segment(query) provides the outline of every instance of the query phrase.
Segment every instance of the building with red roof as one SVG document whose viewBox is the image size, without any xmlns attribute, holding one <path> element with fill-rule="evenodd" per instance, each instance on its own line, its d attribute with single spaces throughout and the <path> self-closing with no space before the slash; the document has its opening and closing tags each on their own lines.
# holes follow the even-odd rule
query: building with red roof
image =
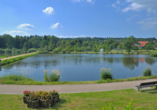
<svg viewBox="0 0 157 110">
<path fill-rule="evenodd" d="M 149 42 L 147 41 L 138 41 L 139 45 L 140 48 L 146 47 L 144 46 Z"/>
</svg>

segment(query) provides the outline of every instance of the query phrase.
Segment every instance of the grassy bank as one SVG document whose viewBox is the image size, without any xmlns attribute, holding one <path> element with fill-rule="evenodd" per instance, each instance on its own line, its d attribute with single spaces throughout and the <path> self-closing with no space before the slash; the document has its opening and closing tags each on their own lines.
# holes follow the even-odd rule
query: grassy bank
<svg viewBox="0 0 157 110">
<path fill-rule="evenodd" d="M 18 61 L 31 56 L 38 54 L 39 53 L 33 53 L 33 54 L 22 56 L 17 57 L 4 60 L 1 61 L 1 65 L 3 66 L 14 62 Z"/>
<path fill-rule="evenodd" d="M 109 79 L 105 80 L 91 81 L 74 81 L 76 82 L 70 81 L 62 81 L 48 82 L 36 81 L 21 75 L 15 75 L 9 74 L 11 75 L 5 75 L 7 76 L 0 77 L 0 84 L 8 84 L 23 85 L 54 85 L 69 84 L 89 84 L 100 83 L 104 83 L 119 82 L 130 81 L 141 80 L 148 79 L 157 78 L 157 76 L 151 76 L 143 77 L 145 76 L 139 77 L 130 78 L 124 79 L 115 79 L 111 80 Z"/>
<path fill-rule="evenodd" d="M 46 108 L 49 110 L 120 110 L 135 110 L 135 108 L 140 108 L 138 107 L 142 108 L 137 110 L 156 110 L 157 108 L 156 101 L 157 97 L 156 92 L 157 94 L 157 90 L 152 89 L 150 90 L 144 90 L 141 92 L 131 89 L 127 89 L 125 90 L 118 90 L 112 91 L 98 92 L 80 93 L 74 93 L 60 94 L 60 101 L 53 106 L 52 108 Z M 8 95 L 0 94 L 0 110 L 31 110 L 29 107 L 28 109 L 26 104 L 23 104 L 23 95 Z M 133 109 L 124 109 L 124 105 L 126 105 L 127 106 L 132 99 L 133 101 Z M 117 108 L 115 109 L 101 109 L 106 106 L 108 106 L 112 105 Z M 154 108 L 155 109 L 151 109 L 150 105 Z M 41 108 L 37 109 L 39 110 Z"/>
</svg>

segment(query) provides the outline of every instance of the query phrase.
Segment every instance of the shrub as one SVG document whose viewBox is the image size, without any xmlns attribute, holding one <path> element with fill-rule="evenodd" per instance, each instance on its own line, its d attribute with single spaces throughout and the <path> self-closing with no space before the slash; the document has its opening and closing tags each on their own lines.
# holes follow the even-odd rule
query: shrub
<svg viewBox="0 0 157 110">
<path fill-rule="evenodd" d="M 144 73 L 143 71 L 143 76 L 151 76 L 152 74 L 152 72 L 149 66 L 146 68 L 145 69 Z"/>
<path fill-rule="evenodd" d="M 102 69 L 100 70 L 101 76 L 101 80 L 103 80 L 112 79 L 113 77 L 111 73 L 111 69 L 100 68 Z"/>
<path fill-rule="evenodd" d="M 151 53 L 150 56 L 153 57 L 157 57 L 157 53 Z"/>
<path fill-rule="evenodd" d="M 54 48 L 53 53 L 58 53 L 58 51 L 59 50 L 55 49 Z"/>
<path fill-rule="evenodd" d="M 28 53 L 35 52 L 36 52 L 36 49 L 34 48 L 32 48 L 27 51 Z"/>
<path fill-rule="evenodd" d="M 66 50 L 62 50 L 62 53 L 66 53 Z"/>
<path fill-rule="evenodd" d="M 68 53 L 72 53 L 69 51 L 65 52 Z"/>
<path fill-rule="evenodd" d="M 60 71 L 54 70 L 53 72 L 52 70 L 52 74 L 50 74 L 50 70 L 48 75 L 48 70 L 44 70 L 44 81 L 47 82 L 59 81 L 60 75 Z"/>
</svg>

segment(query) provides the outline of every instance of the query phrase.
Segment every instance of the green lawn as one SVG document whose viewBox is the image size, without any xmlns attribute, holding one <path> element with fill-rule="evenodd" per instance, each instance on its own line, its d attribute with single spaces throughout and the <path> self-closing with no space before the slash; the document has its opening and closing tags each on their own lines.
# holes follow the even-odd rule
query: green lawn
<svg viewBox="0 0 157 110">
<path fill-rule="evenodd" d="M 48 109 L 55 110 L 76 110 L 77 107 L 77 110 L 103 110 L 102 108 L 106 106 L 110 106 L 110 104 L 117 108 L 123 109 L 123 104 L 128 105 L 132 98 L 133 102 L 133 108 L 137 108 L 140 106 L 142 106 L 141 110 L 152 110 L 150 109 L 150 105 L 156 110 L 157 108 L 157 100 L 156 102 L 157 96 L 157 90 L 153 89 L 142 90 L 141 92 L 131 89 L 128 89 L 124 90 L 118 90 L 114 91 L 98 92 L 80 93 L 61 94 L 60 95 L 60 101 L 57 103 L 51 108 Z M 27 110 L 31 109 L 26 107 L 28 106 L 25 104 L 23 104 L 23 100 L 22 99 L 23 95 L 8 95 L 0 94 L 0 110 Z M 133 109 L 128 109 L 131 110 Z"/>
</svg>

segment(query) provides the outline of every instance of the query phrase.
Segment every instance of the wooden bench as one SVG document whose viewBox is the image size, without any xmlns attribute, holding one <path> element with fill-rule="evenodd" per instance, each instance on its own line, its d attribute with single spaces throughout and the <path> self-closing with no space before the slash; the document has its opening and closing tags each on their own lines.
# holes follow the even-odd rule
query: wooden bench
<svg viewBox="0 0 157 110">
<path fill-rule="evenodd" d="M 148 87 L 156 86 L 156 88 L 157 90 L 157 86 L 156 83 L 157 85 L 157 81 L 153 81 L 155 82 L 149 82 L 141 83 L 140 85 L 136 86 L 138 89 L 138 91 L 143 88 Z"/>
</svg>

